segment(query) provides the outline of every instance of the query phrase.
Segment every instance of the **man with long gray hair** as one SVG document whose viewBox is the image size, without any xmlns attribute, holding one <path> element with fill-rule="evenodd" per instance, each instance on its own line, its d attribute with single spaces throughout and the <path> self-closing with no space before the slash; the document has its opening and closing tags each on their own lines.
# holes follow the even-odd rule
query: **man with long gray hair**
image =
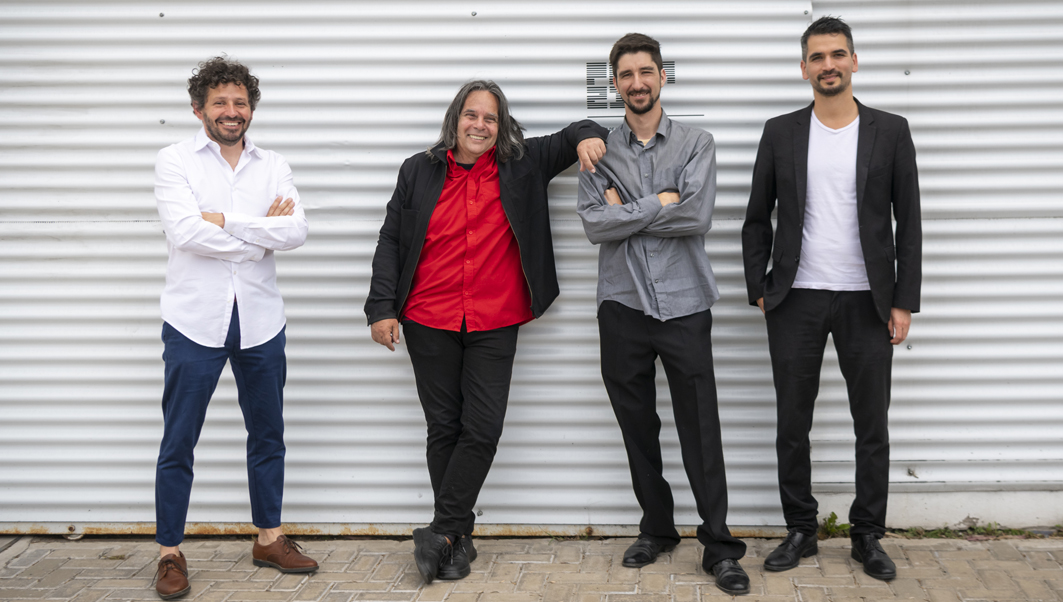
<svg viewBox="0 0 1063 602">
<path fill-rule="evenodd" d="M 427 461 L 435 499 L 433 523 L 414 532 L 416 566 L 424 580 L 464 578 L 477 554 L 471 540 L 475 517 L 473 508 L 493 460 L 503 426 L 519 326 L 542 315 L 558 294 L 546 192 L 551 179 L 579 159 L 581 170 L 591 170 L 604 153 L 607 130 L 590 121 L 577 122 L 551 135 L 525 139 L 519 122 L 510 115 L 505 96 L 495 82 L 478 80 L 463 85 L 446 111 L 440 139 L 430 148 L 407 159 L 400 169 L 396 188 L 389 203 L 374 257 L 371 287 L 365 306 L 373 340 L 393 351 L 400 338 L 400 322 L 406 334 L 419 397 L 427 422 Z"/>
</svg>

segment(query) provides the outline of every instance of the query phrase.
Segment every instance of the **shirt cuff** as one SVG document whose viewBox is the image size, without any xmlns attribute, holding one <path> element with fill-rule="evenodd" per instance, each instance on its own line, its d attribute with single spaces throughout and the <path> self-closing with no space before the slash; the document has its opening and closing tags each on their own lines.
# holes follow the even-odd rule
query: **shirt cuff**
<svg viewBox="0 0 1063 602">
<path fill-rule="evenodd" d="M 651 221 L 660 212 L 663 207 L 660 202 L 660 200 L 656 194 L 637 199 L 631 204 L 638 206 L 640 211 L 642 211 L 651 216 Z"/>
<path fill-rule="evenodd" d="M 229 213 L 224 213 L 224 230 L 231 235 L 245 242 L 253 244 L 259 244 L 259 241 L 255 239 L 249 239 L 248 227 L 250 220 L 250 216 L 240 213 L 233 212 Z"/>
</svg>

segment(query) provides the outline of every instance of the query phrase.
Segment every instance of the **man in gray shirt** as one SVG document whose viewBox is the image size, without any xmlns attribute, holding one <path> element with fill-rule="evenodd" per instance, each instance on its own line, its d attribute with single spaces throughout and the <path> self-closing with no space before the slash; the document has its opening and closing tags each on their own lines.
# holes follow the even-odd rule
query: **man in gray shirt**
<svg viewBox="0 0 1063 602">
<path fill-rule="evenodd" d="M 727 495 L 711 346 L 711 307 L 719 295 L 704 247 L 704 235 L 710 229 L 716 182 L 714 141 L 709 133 L 668 119 L 658 102 L 665 75 L 658 42 L 642 34 L 628 34 L 616 42 L 610 54 L 615 86 L 625 104 L 625 122 L 609 134 L 606 155 L 593 171 L 580 172 L 578 211 L 590 242 L 600 245 L 597 300 L 603 380 L 624 437 L 635 494 L 643 510 L 639 539 L 624 553 L 623 566 L 635 568 L 652 563 L 660 552 L 669 550 L 681 541 L 674 524 L 672 494 L 663 474 L 659 437 L 661 422 L 656 412 L 655 359 L 660 356 L 667 375 L 684 463 L 703 523 L 697 529 L 698 540 L 704 545 L 703 568 L 715 576 L 717 587 L 731 594 L 749 593 L 749 580 L 737 561 L 745 552 L 745 544 L 732 536 L 726 524 Z"/>
</svg>

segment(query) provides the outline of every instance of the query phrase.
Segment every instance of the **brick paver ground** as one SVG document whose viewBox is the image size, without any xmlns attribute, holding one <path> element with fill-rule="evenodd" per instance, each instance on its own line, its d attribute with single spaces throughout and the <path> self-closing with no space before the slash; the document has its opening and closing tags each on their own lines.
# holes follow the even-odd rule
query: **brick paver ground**
<svg viewBox="0 0 1063 602">
<path fill-rule="evenodd" d="M 472 574 L 464 580 L 423 585 L 412 562 L 412 540 L 304 540 L 304 548 L 321 563 L 321 570 L 312 575 L 283 575 L 272 569 L 252 566 L 250 541 L 226 539 L 189 539 L 181 546 L 189 561 L 193 591 L 183 599 L 207 602 L 277 601 L 580 602 L 700 602 L 727 598 L 700 567 L 701 546 L 689 539 L 656 563 L 638 570 L 621 567 L 622 552 L 634 540 L 477 539 L 478 558 L 472 565 Z M 821 543 L 819 556 L 805 559 L 798 568 L 782 573 L 764 573 L 761 561 L 781 540 L 749 539 L 749 554 L 741 561 L 752 581 L 752 594 L 742 599 L 778 602 L 845 602 L 910 599 L 934 602 L 1036 600 L 1063 601 L 1063 539 L 985 541 L 884 539 L 884 547 L 898 565 L 898 578 L 888 584 L 868 577 L 849 556 L 849 540 L 836 539 Z M 148 539 L 86 538 L 77 542 L 55 537 L 25 537 L 0 553 L 0 600 L 70 600 L 80 602 L 108 600 L 157 600 L 151 584 L 157 557 L 157 546 Z"/>
</svg>

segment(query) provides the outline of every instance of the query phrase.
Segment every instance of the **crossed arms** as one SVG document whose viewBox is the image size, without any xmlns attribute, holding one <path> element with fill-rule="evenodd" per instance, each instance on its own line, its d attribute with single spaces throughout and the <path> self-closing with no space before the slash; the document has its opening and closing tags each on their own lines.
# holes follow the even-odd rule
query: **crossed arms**
<svg viewBox="0 0 1063 602">
<path fill-rule="evenodd" d="M 686 163 L 676 174 L 673 181 L 661 184 L 662 189 L 637 198 L 634 191 L 629 191 L 607 164 L 608 158 L 598 165 L 596 172 L 581 171 L 577 207 L 589 241 L 594 244 L 623 240 L 635 234 L 642 234 L 663 237 L 678 237 L 704 234 L 708 232 L 715 200 L 716 170 L 714 140 L 707 135 L 699 139 Z"/>
<path fill-rule="evenodd" d="M 289 250 L 301 246 L 305 241 L 308 225 L 295 188 L 290 167 L 282 159 L 278 167 L 281 171 L 277 188 L 279 195 L 263 216 L 253 216 L 236 212 L 216 213 L 202 211 L 194 193 L 185 168 L 176 152 L 169 148 L 160 151 L 156 165 L 155 193 L 161 221 L 171 243 L 180 250 L 198 255 L 235 262 L 260 261 L 268 250 Z"/>
</svg>

